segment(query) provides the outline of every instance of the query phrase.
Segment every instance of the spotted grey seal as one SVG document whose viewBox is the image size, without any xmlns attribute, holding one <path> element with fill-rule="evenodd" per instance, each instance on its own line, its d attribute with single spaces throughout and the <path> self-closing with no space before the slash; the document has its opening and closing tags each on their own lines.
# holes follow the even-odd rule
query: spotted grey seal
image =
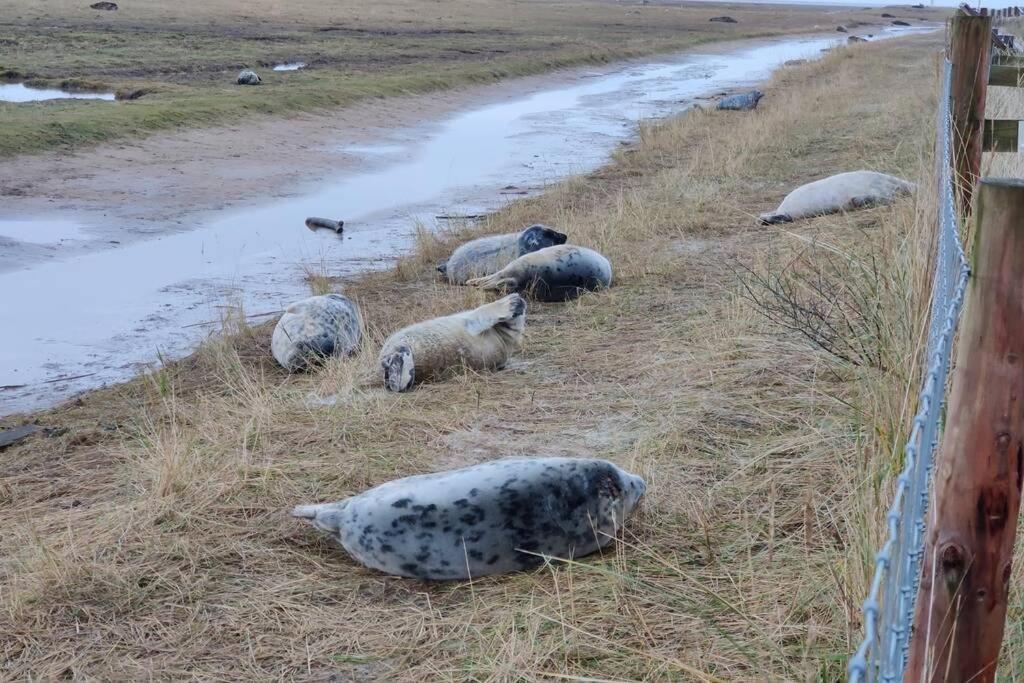
<svg viewBox="0 0 1024 683">
<path fill-rule="evenodd" d="M 553 458 L 507 458 L 451 471 L 415 476 L 389 482 L 341 502 L 298 506 L 291 513 L 296 517 L 310 520 L 315 527 L 331 535 L 360 563 L 383 572 L 413 578 L 436 580 L 465 579 L 541 566 L 544 556 L 561 559 L 580 558 L 610 544 L 647 489 L 644 480 L 600 459 Z"/>
<path fill-rule="evenodd" d="M 862 170 L 842 173 L 803 185 L 790 192 L 775 211 L 761 214 L 760 221 L 764 225 L 788 222 L 801 218 L 817 216 L 890 203 L 900 196 L 912 193 L 916 189 L 914 184 L 894 176 L 878 172 Z"/>
<path fill-rule="evenodd" d="M 409 390 L 414 383 L 437 376 L 449 369 L 461 366 L 476 369 L 500 369 L 520 346 L 525 325 L 526 303 L 517 293 L 504 298 L 484 305 L 475 309 L 425 321 L 404 328 L 394 333 L 384 342 L 379 356 L 385 387 L 391 391 L 399 392 Z"/>
<path fill-rule="evenodd" d="M 612 270 L 609 261 L 602 255 L 594 250 L 574 245 L 559 245 L 542 249 L 520 257 L 492 275 L 469 280 L 466 284 L 489 290 L 503 290 L 526 291 L 539 301 L 563 301 L 576 298 L 584 291 L 605 288 L 611 286 Z"/>
<path fill-rule="evenodd" d="M 716 108 L 719 110 L 744 111 L 755 110 L 760 100 L 764 96 L 762 92 L 756 89 L 750 92 L 737 94 L 726 97 L 719 101 Z"/>
<path fill-rule="evenodd" d="M 236 82 L 240 85 L 257 85 L 261 83 L 261 78 L 256 72 L 250 69 L 243 69 L 238 75 Z"/>
<path fill-rule="evenodd" d="M 351 300 L 339 294 L 328 294 L 308 298 L 292 304 L 286 310 L 274 329 L 271 346 L 274 357 L 290 373 L 304 370 L 327 357 L 353 354 L 361 341 L 361 325 L 357 308 Z"/>
<path fill-rule="evenodd" d="M 471 278 L 489 275 L 502 268 L 516 258 L 549 246 L 560 245 L 566 242 L 568 236 L 542 224 L 534 224 L 517 233 L 500 234 L 476 239 L 459 246 L 452 254 L 447 261 L 438 265 L 437 269 L 451 284 L 464 284 Z"/>
</svg>

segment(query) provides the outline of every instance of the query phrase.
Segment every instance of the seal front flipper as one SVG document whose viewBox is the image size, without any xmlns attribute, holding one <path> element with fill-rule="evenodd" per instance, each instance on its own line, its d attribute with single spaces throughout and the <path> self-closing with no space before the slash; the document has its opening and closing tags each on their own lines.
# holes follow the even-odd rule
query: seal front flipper
<svg viewBox="0 0 1024 683">
<path fill-rule="evenodd" d="M 466 329 L 469 334 L 476 336 L 500 325 L 521 333 L 525 326 L 526 301 L 518 294 L 511 294 L 499 300 L 480 307 L 468 313 L 465 322 Z"/>
</svg>

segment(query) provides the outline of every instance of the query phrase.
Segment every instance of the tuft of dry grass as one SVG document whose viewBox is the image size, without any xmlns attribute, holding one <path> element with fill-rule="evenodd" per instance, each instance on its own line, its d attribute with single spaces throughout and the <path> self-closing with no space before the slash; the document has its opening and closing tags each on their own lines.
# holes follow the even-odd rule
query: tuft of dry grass
<svg viewBox="0 0 1024 683">
<path fill-rule="evenodd" d="M 69 431 L 10 448 L 0 459 L 0 671 L 9 678 L 265 678 L 357 680 L 839 680 L 860 632 L 860 610 L 914 395 L 934 203 L 930 191 L 888 207 L 806 221 L 779 229 L 754 227 L 754 217 L 798 184 L 843 170 L 874 168 L 927 182 L 931 170 L 936 36 L 838 49 L 819 62 L 779 72 L 756 114 L 694 111 L 677 119 L 645 125 L 639 140 L 603 169 L 512 205 L 478 225 L 420 232 L 417 251 L 390 270 L 339 283 L 313 270 L 316 291 L 340 288 L 363 308 L 367 339 L 355 358 L 332 360 L 318 373 L 288 377 L 269 360 L 269 325 L 211 339 L 197 354 L 151 375 L 37 417 Z M 365 569 L 285 512 L 297 503 L 338 499 L 393 478 L 511 455 L 561 455 L 606 457 L 648 479 L 648 495 L 617 549 L 560 566 L 455 585 L 391 578 Z M 615 267 L 615 287 L 565 304 L 530 304 L 525 351 L 502 373 L 465 373 L 396 397 L 379 387 L 375 351 L 388 332 L 413 321 L 482 304 L 484 293 L 439 283 L 432 268 L 457 242 L 483 232 L 509 231 L 540 220 L 607 254 Z M 877 263 L 874 313 L 885 327 L 885 369 L 842 363 L 767 320 L 743 297 L 738 271 L 764 272 L 811 244 Z"/>
</svg>

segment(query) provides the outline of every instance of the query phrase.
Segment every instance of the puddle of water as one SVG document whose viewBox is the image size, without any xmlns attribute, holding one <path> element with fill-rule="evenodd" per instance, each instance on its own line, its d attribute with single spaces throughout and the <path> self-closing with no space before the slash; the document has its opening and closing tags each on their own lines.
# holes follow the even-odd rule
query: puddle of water
<svg viewBox="0 0 1024 683">
<path fill-rule="evenodd" d="M 281 72 L 284 71 L 293 71 L 301 69 L 308 65 L 304 62 L 297 62 L 293 63 L 287 63 L 275 65 L 272 70 Z"/>
<path fill-rule="evenodd" d="M 19 103 L 57 99 L 85 99 L 115 101 L 115 93 L 70 92 L 57 89 L 39 88 L 32 88 L 20 83 L 15 84 L 0 84 L 0 101 Z"/>
<path fill-rule="evenodd" d="M 699 96 L 762 81 L 787 60 L 819 57 L 821 49 L 846 41 L 844 37 L 784 39 L 723 54 L 690 54 L 640 65 L 633 63 L 608 70 L 602 75 L 579 74 L 568 84 L 464 111 L 432 127 L 399 130 L 379 144 L 343 148 L 364 162 L 345 174 L 325 180 L 312 192 L 239 210 L 211 212 L 189 231 L 0 274 L 0 291 L 26 294 L 6 297 L 0 312 L 0 385 L 25 385 L 0 390 L 0 414 L 50 405 L 80 390 L 131 377 L 142 363 L 154 362 L 159 352 L 173 357 L 187 352 L 218 323 L 224 301 L 239 300 L 251 314 L 278 310 L 309 292 L 303 280 L 305 267 L 339 276 L 378 267 L 409 247 L 414 222 L 436 225 L 436 215 L 479 214 L 507 202 L 502 187 L 538 187 L 601 165 L 621 141 L 634 136 L 638 120 L 671 115 L 691 106 Z M 306 216 L 330 216 L 346 220 L 344 237 L 304 227 Z M 19 231 L 10 221 L 0 220 L 0 235 Z M 55 382 L 56 377 L 87 377 Z"/>
<path fill-rule="evenodd" d="M 10 220 L 0 221 L 0 241 L 4 238 L 36 244 L 53 244 L 68 240 L 83 239 L 85 237 L 80 224 L 75 221 L 66 219 L 57 219 L 55 220 Z"/>
</svg>

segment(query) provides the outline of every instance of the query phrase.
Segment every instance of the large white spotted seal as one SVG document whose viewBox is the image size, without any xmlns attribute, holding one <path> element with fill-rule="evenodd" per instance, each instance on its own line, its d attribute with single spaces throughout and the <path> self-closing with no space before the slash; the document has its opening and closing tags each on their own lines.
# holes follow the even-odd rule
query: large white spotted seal
<svg viewBox="0 0 1024 683">
<path fill-rule="evenodd" d="M 362 336 L 358 309 L 352 301 L 340 294 L 328 294 L 308 298 L 292 304 L 287 308 L 274 329 L 271 344 L 272 354 L 279 364 L 290 372 L 303 371 L 330 356 L 350 355 L 357 350 Z"/>
<path fill-rule="evenodd" d="M 465 284 L 467 280 L 496 272 L 520 256 L 551 246 L 564 244 L 567 239 L 566 235 L 542 224 L 535 224 L 519 232 L 495 235 L 474 239 L 460 246 L 454 251 L 446 262 L 439 264 L 437 268 L 451 284 Z"/>
<path fill-rule="evenodd" d="M 416 476 L 393 481 L 339 502 L 294 507 L 293 516 L 309 520 L 317 528 L 331 535 L 358 561 L 371 568 L 406 577 L 437 580 L 464 579 L 537 567 L 547 558 L 574 559 L 593 553 L 611 542 L 646 491 L 645 481 L 609 462 L 596 459 L 554 458 L 509 458 L 446 472 Z"/>
<path fill-rule="evenodd" d="M 914 184 L 894 176 L 878 172 L 862 170 L 838 174 L 803 185 L 790 192 L 775 211 L 762 214 L 759 221 L 763 224 L 772 224 L 790 222 L 802 218 L 811 217 L 890 203 L 898 197 L 912 193 L 916 189 Z"/>
<path fill-rule="evenodd" d="M 425 321 L 404 328 L 394 333 L 384 342 L 379 357 L 385 388 L 398 392 L 409 390 L 416 382 L 434 378 L 453 368 L 463 367 L 478 370 L 500 369 L 521 346 L 526 314 L 526 302 L 516 293 L 472 310 Z"/>
<path fill-rule="evenodd" d="M 489 290 L 507 290 L 524 292 L 540 301 L 563 301 L 574 299 L 585 291 L 610 287 L 612 279 L 612 269 L 609 260 L 594 250 L 574 245 L 560 245 L 541 249 L 517 258 L 502 269 L 488 276 L 469 280 L 466 284 Z"/>
</svg>

